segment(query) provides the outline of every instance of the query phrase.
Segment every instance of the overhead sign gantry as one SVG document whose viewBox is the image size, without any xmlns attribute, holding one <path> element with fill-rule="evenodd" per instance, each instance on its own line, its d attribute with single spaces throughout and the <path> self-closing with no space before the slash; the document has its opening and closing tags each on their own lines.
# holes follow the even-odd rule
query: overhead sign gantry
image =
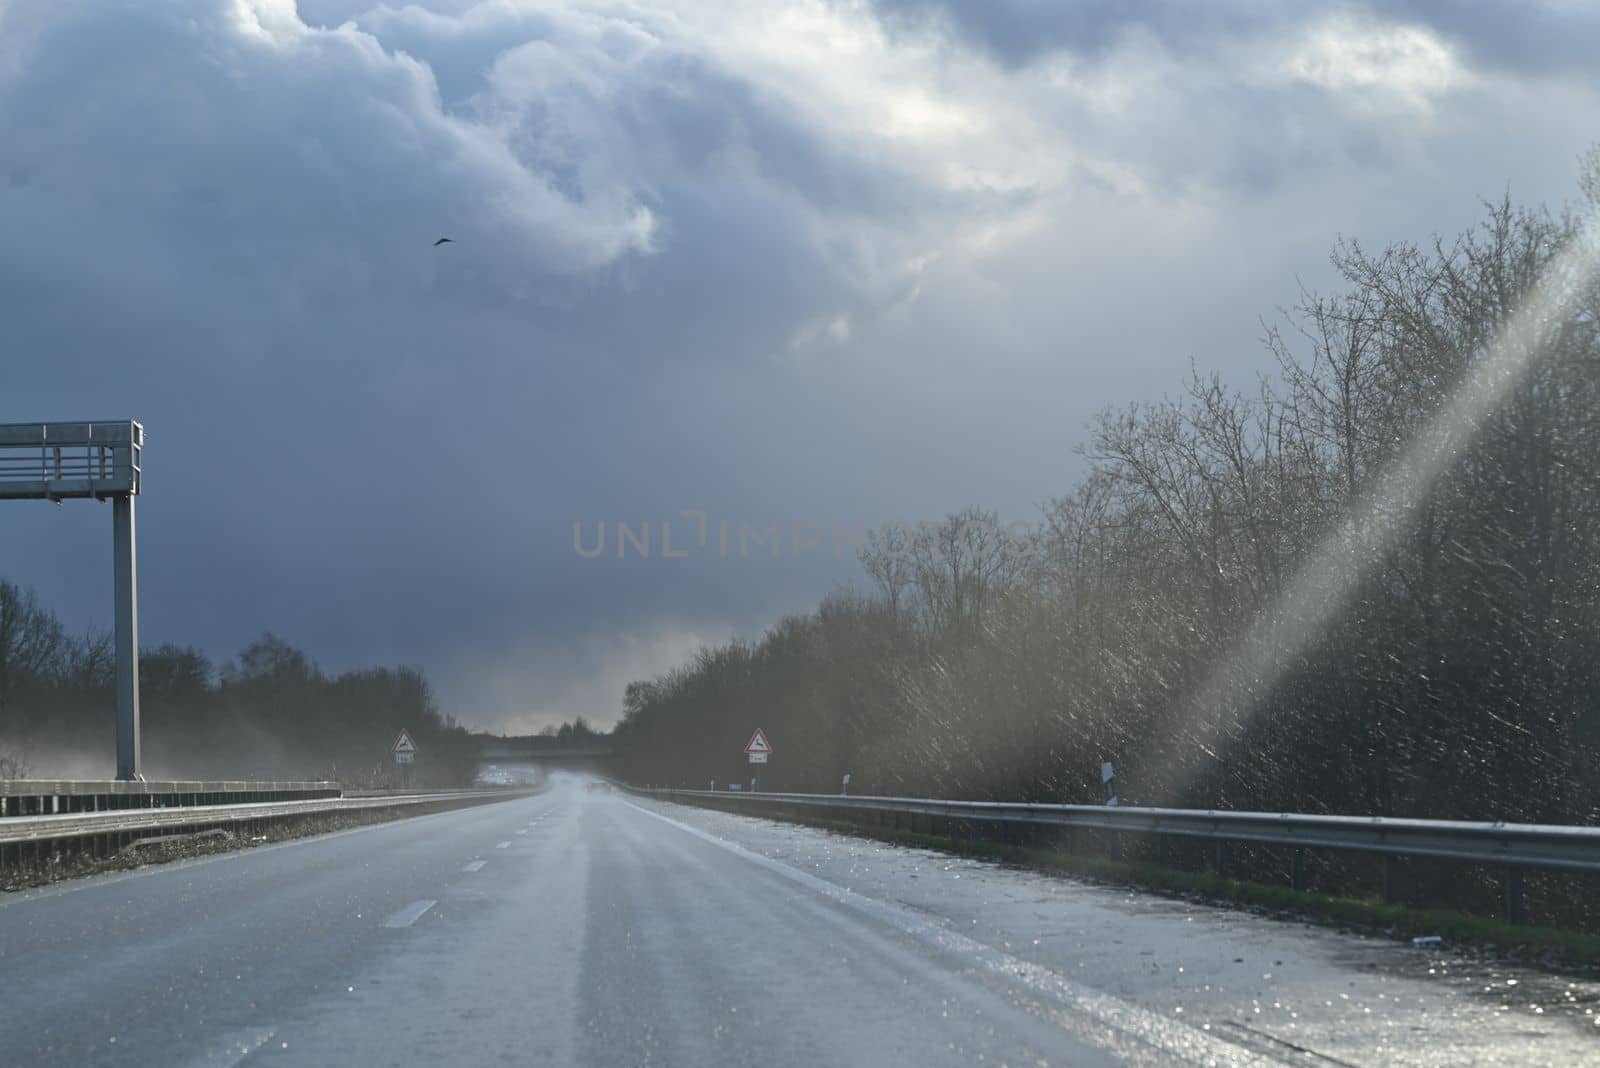
<svg viewBox="0 0 1600 1068">
<path fill-rule="evenodd" d="M 139 778 L 140 761 L 135 498 L 140 493 L 143 426 L 134 421 L 0 424 L 0 500 L 46 500 L 59 502 L 69 499 L 111 500 L 113 512 L 116 687 L 117 778 L 125 781 Z"/>
</svg>

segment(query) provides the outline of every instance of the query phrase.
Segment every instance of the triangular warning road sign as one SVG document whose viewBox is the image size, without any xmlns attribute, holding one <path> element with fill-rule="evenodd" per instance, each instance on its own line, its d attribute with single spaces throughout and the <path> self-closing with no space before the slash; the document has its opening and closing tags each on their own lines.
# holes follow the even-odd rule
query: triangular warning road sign
<svg viewBox="0 0 1600 1068">
<path fill-rule="evenodd" d="M 763 731 L 758 728 L 745 748 L 746 753 L 771 753 L 773 750 Z"/>
<path fill-rule="evenodd" d="M 411 738 L 407 730 L 403 728 L 392 746 L 392 751 L 398 753 L 411 753 L 415 752 L 417 747 Z"/>
</svg>

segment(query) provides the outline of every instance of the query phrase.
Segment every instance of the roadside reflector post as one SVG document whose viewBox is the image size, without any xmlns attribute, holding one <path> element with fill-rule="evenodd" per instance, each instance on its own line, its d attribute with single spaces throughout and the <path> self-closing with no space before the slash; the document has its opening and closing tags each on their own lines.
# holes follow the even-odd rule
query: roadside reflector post
<svg viewBox="0 0 1600 1068">
<path fill-rule="evenodd" d="M 1291 852 L 1291 886 L 1294 891 L 1304 891 L 1306 887 L 1305 876 L 1305 849 L 1296 847 Z"/>
<path fill-rule="evenodd" d="M 1116 790 L 1114 768 L 1112 762 L 1103 762 L 1101 772 L 1106 795 L 1105 804 L 1110 807 L 1118 807 L 1119 801 Z"/>
<path fill-rule="evenodd" d="M 1399 858 L 1393 855 L 1385 855 L 1383 863 L 1383 900 L 1385 904 L 1398 904 L 1400 896 L 1400 887 Z"/>
<path fill-rule="evenodd" d="M 1504 882 L 1504 916 L 1506 923 L 1518 925 L 1526 922 L 1524 899 L 1524 879 L 1522 870 L 1517 867 L 1510 867 L 1506 870 Z"/>
</svg>

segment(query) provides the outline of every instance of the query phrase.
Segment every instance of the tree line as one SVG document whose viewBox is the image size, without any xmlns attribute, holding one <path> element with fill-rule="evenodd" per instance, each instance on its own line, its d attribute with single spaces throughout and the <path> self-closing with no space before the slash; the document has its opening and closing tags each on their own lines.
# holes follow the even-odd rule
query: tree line
<svg viewBox="0 0 1600 1068">
<path fill-rule="evenodd" d="M 1336 292 L 1309 292 L 1263 322 L 1265 373 L 1248 391 L 1197 369 L 1170 399 L 1103 412 L 1081 448 L 1088 474 L 1023 531 L 976 507 L 919 528 L 880 531 L 861 552 L 866 589 L 830 594 L 815 612 L 782 620 L 759 639 L 711 647 L 662 677 L 629 685 L 616 734 L 628 779 L 641 783 L 702 786 L 761 777 L 762 788 L 836 792 L 848 772 L 852 791 L 981 799 L 1099 803 L 1101 762 L 1114 762 L 1125 802 L 1203 807 L 1572 823 L 1600 820 L 1600 294 L 1588 276 L 1560 318 L 1536 323 L 1538 359 L 1434 456 L 1419 458 L 1419 429 L 1447 415 L 1458 388 L 1501 371 L 1492 354 L 1513 315 L 1584 236 L 1582 217 L 1600 207 L 1600 156 L 1584 162 L 1582 211 L 1553 213 L 1500 200 L 1460 236 L 1370 250 L 1353 240 L 1335 244 Z M 1439 477 L 1400 494 L 1384 476 L 1403 464 L 1438 467 Z M 768 766 L 748 766 L 740 749 L 758 725 L 776 750 Z"/>
<path fill-rule="evenodd" d="M 169 644 L 140 652 L 143 765 L 146 778 L 336 780 L 348 786 L 451 784 L 473 781 L 481 741 L 440 711 L 423 672 L 409 667 L 361 669 L 331 676 L 300 650 L 268 632 L 219 666 L 195 648 Z M 108 778 L 114 773 L 114 649 L 107 633 L 69 634 L 32 591 L 0 579 L 0 779 L 26 776 Z M 419 750 L 417 761 L 402 775 L 389 748 L 402 728 L 409 731 Z"/>
</svg>

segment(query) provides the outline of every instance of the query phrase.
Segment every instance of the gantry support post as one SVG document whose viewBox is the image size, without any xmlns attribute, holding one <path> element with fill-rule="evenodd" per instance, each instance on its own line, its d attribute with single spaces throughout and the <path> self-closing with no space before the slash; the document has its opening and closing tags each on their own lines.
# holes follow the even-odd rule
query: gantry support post
<svg viewBox="0 0 1600 1068">
<path fill-rule="evenodd" d="M 114 537 L 114 584 L 115 616 L 117 779 L 134 780 L 139 779 L 141 755 L 140 726 L 138 614 L 135 498 L 127 493 L 112 497 Z"/>
</svg>

